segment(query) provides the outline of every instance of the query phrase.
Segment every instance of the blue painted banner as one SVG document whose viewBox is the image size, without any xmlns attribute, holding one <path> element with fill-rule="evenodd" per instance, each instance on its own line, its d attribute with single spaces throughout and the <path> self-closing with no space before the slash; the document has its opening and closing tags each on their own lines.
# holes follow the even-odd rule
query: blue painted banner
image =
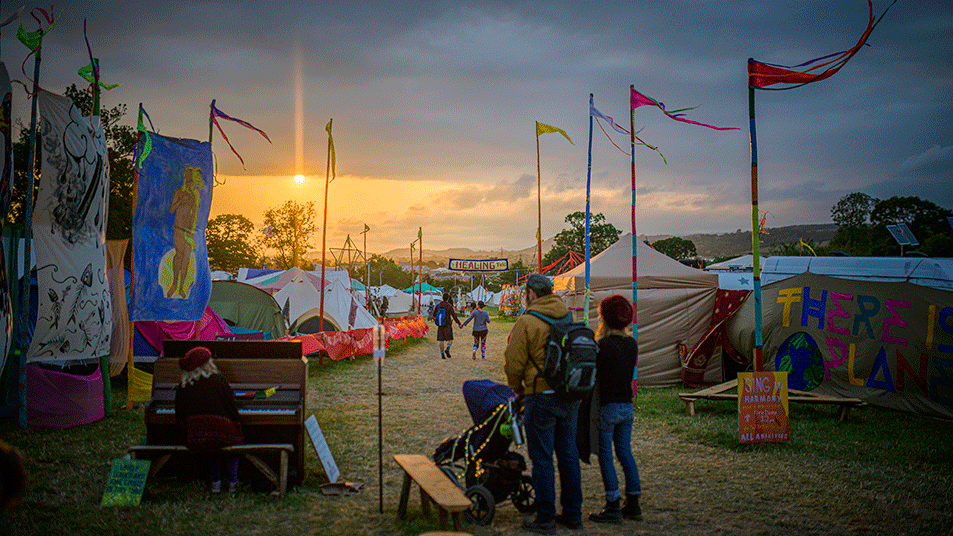
<svg viewBox="0 0 953 536">
<path fill-rule="evenodd" d="M 200 319 L 210 298 L 211 284 L 205 234 L 211 203 L 213 172 L 211 145 L 207 142 L 166 137 L 151 132 L 152 149 L 143 163 L 139 176 L 133 225 L 134 279 L 130 310 L 130 320 L 181 321 Z"/>
</svg>

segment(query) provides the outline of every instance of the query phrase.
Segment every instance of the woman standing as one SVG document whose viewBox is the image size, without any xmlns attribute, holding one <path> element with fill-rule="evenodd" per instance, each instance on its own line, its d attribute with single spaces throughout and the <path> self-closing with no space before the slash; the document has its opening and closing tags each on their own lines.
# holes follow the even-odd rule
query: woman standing
<svg viewBox="0 0 953 536">
<path fill-rule="evenodd" d="M 601 512 L 590 514 L 589 519 L 594 522 L 605 523 L 620 523 L 623 517 L 627 519 L 642 520 L 642 515 L 639 503 L 641 491 L 638 469 L 631 450 L 631 436 L 633 421 L 632 388 L 633 372 L 637 362 L 638 344 L 633 338 L 629 327 L 633 319 L 633 309 L 631 303 L 624 296 L 617 294 L 605 298 L 599 305 L 600 322 L 595 337 L 599 344 L 596 373 L 600 400 L 599 446 L 598 455 L 607 503 Z M 613 445 L 624 473 L 626 498 L 624 504 L 620 507 L 621 495 L 612 453 Z"/>
<path fill-rule="evenodd" d="M 176 388 L 175 403 L 176 423 L 183 428 L 186 447 L 199 453 L 201 461 L 208 462 L 212 493 L 219 493 L 221 489 L 221 466 L 224 459 L 228 472 L 229 492 L 236 492 L 238 480 L 238 456 L 233 454 L 222 455 L 221 447 L 244 443 L 239 414 L 228 382 L 211 359 L 211 353 L 206 347 L 195 347 L 187 352 L 185 356 L 179 359 L 179 365 L 182 371 L 181 384 Z"/>
</svg>

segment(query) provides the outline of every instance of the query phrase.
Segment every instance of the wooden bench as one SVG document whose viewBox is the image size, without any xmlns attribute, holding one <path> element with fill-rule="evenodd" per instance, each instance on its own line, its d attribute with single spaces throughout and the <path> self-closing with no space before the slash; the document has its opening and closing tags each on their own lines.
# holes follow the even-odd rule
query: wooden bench
<svg viewBox="0 0 953 536">
<path fill-rule="evenodd" d="M 404 471 L 404 476 L 397 514 L 397 520 L 405 518 L 412 480 L 419 485 L 423 514 L 429 516 L 429 503 L 433 502 L 438 506 L 439 514 L 439 528 L 443 530 L 447 529 L 448 513 L 453 519 L 454 530 L 461 530 L 461 513 L 471 507 L 471 502 L 460 488 L 429 459 L 422 455 L 408 454 L 394 455 L 394 459 Z"/>
<path fill-rule="evenodd" d="M 288 462 L 289 454 L 295 450 L 292 444 L 241 444 L 222 448 L 222 452 L 230 452 L 242 455 L 276 486 L 278 496 L 283 497 L 287 490 L 288 474 Z M 150 466 L 149 477 L 155 476 L 171 457 L 174 453 L 190 451 L 187 447 L 179 445 L 136 445 L 128 447 L 128 451 L 134 460 L 139 456 L 159 455 L 157 460 Z M 280 456 L 280 465 L 279 474 L 276 475 L 272 469 L 257 456 L 257 453 L 278 451 Z"/>
<path fill-rule="evenodd" d="M 868 405 L 862 399 L 827 396 L 798 390 L 788 389 L 788 402 L 795 402 L 821 404 L 834 404 L 839 405 L 838 420 L 845 423 L 849 418 L 849 412 L 852 407 L 864 407 Z M 699 399 L 714 400 L 737 400 L 738 394 L 726 392 L 738 387 L 736 379 L 704 389 L 689 393 L 678 393 L 679 398 L 686 402 L 686 413 L 691 416 L 695 414 L 694 407 L 694 402 Z"/>
</svg>

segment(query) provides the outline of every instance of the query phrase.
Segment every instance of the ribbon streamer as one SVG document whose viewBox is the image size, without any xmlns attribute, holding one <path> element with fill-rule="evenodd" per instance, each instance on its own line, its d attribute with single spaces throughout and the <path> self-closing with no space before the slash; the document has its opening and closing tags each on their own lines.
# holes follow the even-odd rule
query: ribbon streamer
<svg viewBox="0 0 953 536">
<path fill-rule="evenodd" d="M 231 117 L 217 109 L 215 105 L 215 101 L 214 98 L 210 106 L 210 119 L 218 129 L 224 140 L 228 145 L 234 154 L 238 157 L 244 168 L 245 164 L 242 158 L 229 141 L 227 136 L 217 120 L 217 116 L 227 120 L 232 121 L 255 131 L 259 133 L 267 140 L 272 143 L 267 134 L 263 131 L 243 120 Z"/>
</svg>

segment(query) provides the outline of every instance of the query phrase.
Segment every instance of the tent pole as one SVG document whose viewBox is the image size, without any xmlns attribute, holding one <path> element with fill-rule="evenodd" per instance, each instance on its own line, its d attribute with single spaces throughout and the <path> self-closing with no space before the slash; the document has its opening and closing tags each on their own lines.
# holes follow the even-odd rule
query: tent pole
<svg viewBox="0 0 953 536">
<path fill-rule="evenodd" d="M 751 164 L 752 230 L 753 274 L 753 280 L 755 304 L 755 348 L 754 363 L 756 373 L 764 370 L 762 319 L 762 295 L 761 291 L 759 237 L 758 217 L 759 213 L 758 200 L 758 171 L 756 133 L 754 87 L 749 86 L 748 90 L 749 123 Z"/>
</svg>

